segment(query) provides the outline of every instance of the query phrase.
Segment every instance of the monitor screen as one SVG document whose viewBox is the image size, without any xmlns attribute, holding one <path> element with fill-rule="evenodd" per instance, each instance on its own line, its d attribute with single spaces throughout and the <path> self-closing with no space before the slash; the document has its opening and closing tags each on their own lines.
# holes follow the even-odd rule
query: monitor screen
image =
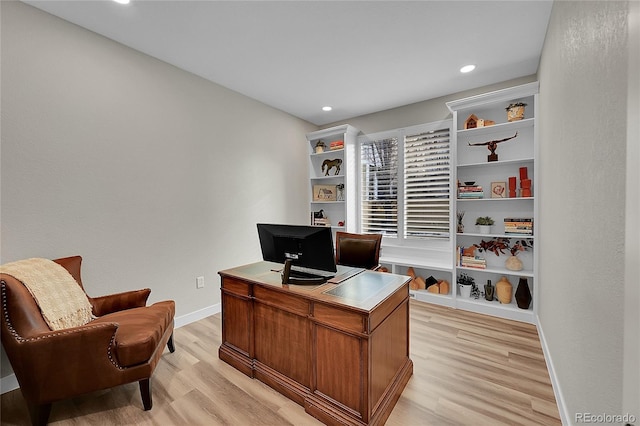
<svg viewBox="0 0 640 426">
<path fill-rule="evenodd" d="M 330 278 L 337 272 L 335 259 L 332 230 L 328 227 L 297 225 L 269 224 L 257 224 L 259 239 L 264 260 L 290 265 L 294 271 L 310 274 L 317 272 L 319 277 Z"/>
</svg>

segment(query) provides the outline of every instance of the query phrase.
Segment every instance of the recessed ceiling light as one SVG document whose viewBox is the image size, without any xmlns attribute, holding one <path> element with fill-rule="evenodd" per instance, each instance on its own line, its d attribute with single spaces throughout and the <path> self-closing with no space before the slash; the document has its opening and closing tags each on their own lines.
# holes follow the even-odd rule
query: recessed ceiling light
<svg viewBox="0 0 640 426">
<path fill-rule="evenodd" d="M 116 2 L 120 4 L 129 4 L 130 2 L 130 0 L 113 0 Z"/>
<path fill-rule="evenodd" d="M 474 65 L 465 65 L 467 66 L 463 66 L 460 70 L 461 73 L 467 73 L 472 71 L 477 67 Z"/>
<path fill-rule="evenodd" d="M 332 107 L 330 106 L 325 106 L 321 108 L 323 109 L 322 110 L 326 112 L 331 111 L 332 109 Z"/>
</svg>

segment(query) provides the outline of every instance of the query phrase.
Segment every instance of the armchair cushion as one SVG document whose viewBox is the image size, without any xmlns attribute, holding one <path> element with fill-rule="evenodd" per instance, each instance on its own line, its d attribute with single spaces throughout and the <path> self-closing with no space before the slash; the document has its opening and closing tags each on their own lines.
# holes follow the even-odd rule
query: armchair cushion
<svg viewBox="0 0 640 426">
<path fill-rule="evenodd" d="M 111 323 L 117 323 L 118 327 L 115 336 L 115 354 L 118 364 L 123 367 L 129 367 L 146 362 L 150 359 L 160 345 L 165 331 L 171 327 L 175 312 L 175 303 L 171 301 L 162 301 L 147 307 L 129 309 L 105 315 L 94 320 L 92 324 Z"/>
</svg>

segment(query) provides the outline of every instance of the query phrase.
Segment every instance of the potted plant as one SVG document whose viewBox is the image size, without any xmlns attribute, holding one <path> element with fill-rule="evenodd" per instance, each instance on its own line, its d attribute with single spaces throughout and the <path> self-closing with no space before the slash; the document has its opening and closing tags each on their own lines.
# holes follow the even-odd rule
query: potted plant
<svg viewBox="0 0 640 426">
<path fill-rule="evenodd" d="M 464 273 L 458 276 L 457 281 L 459 285 L 460 291 L 460 295 L 463 297 L 470 298 L 472 289 L 475 285 L 475 281 L 473 277 L 471 277 Z"/>
<path fill-rule="evenodd" d="M 527 104 L 522 102 L 510 103 L 506 108 L 507 114 L 507 119 L 509 122 L 521 120 L 524 118 L 524 114 L 525 108 Z"/>
<path fill-rule="evenodd" d="M 478 217 L 475 224 L 477 225 L 480 233 L 483 234 L 488 234 L 491 232 L 491 228 L 494 224 L 494 220 L 490 217 L 488 216 L 484 216 L 486 217 Z"/>
</svg>

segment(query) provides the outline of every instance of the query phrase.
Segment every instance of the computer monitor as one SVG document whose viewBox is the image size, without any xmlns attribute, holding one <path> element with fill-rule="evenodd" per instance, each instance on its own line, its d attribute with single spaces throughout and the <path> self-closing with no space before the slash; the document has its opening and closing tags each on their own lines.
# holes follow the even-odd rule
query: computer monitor
<svg viewBox="0 0 640 426">
<path fill-rule="evenodd" d="M 335 276 L 337 270 L 335 260 L 332 231 L 330 227 L 307 226 L 301 225 L 268 224 L 258 223 L 257 227 L 263 258 L 265 260 L 284 264 L 282 279 L 282 284 L 320 284 Z"/>
</svg>

